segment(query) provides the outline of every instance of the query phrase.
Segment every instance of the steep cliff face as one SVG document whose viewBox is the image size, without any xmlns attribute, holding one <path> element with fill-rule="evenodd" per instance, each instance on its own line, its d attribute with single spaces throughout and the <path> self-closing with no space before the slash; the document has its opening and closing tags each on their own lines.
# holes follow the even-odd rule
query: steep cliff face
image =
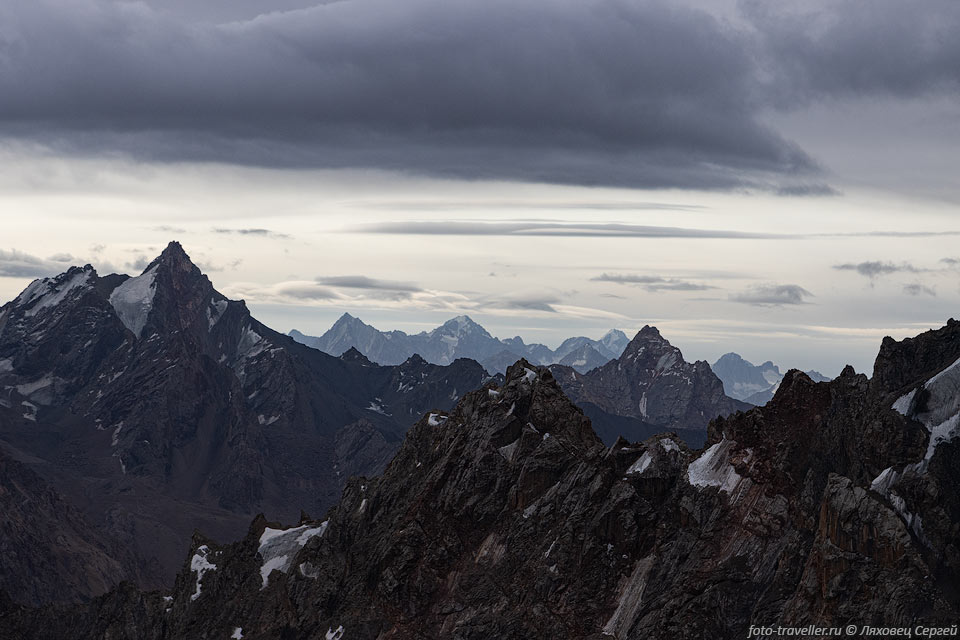
<svg viewBox="0 0 960 640">
<path fill-rule="evenodd" d="M 769 405 L 711 422 L 706 449 L 693 452 L 668 433 L 637 443 L 601 444 L 583 413 L 565 397 L 550 372 L 521 362 L 510 369 L 503 384 L 468 393 L 452 412 L 429 412 L 414 426 L 381 478 L 350 480 L 339 503 L 321 521 L 305 517 L 288 529 L 258 517 L 244 540 L 222 546 L 197 535 L 173 591 L 168 595 L 121 588 L 69 614 L 83 637 L 117 637 L 122 632 L 146 638 L 241 637 L 414 638 L 746 638 L 750 625 L 907 626 L 954 623 L 960 613 L 960 574 L 956 563 L 958 467 L 956 434 L 960 332 L 953 321 L 946 328 L 903 343 L 885 342 L 873 380 L 848 369 L 832 383 L 815 383 L 799 371 L 789 371 Z M 65 627 L 57 612 L 8 607 L 0 628 L 41 638 L 56 637 Z"/>
</svg>

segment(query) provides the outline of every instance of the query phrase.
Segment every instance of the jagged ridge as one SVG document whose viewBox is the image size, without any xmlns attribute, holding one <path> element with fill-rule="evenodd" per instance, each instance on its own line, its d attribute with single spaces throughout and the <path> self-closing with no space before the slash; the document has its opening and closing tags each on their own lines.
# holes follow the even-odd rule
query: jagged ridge
<svg viewBox="0 0 960 640">
<path fill-rule="evenodd" d="M 609 449 L 600 444 L 583 413 L 565 398 L 549 371 L 520 362 L 510 369 L 503 385 L 468 393 L 451 413 L 430 412 L 418 422 L 381 478 L 350 480 L 340 501 L 323 522 L 303 519 L 300 528 L 283 533 L 259 518 L 244 541 L 220 547 L 198 537 L 168 606 L 156 595 L 121 590 L 76 613 L 80 628 L 93 634 L 125 628 L 151 638 L 184 638 L 242 630 L 243 637 L 444 638 L 745 638 L 750 625 L 888 626 L 949 625 L 958 615 L 956 532 L 960 520 L 956 432 L 931 446 L 925 417 L 939 410 L 942 385 L 960 370 L 960 326 L 952 321 L 946 328 L 903 343 L 884 342 L 872 381 L 848 368 L 835 381 L 817 384 L 799 371 L 788 372 L 770 405 L 711 422 L 707 449 L 694 453 L 666 434 L 636 445 L 620 440 Z M 2 619 L 9 629 L 40 628 L 47 614 L 20 610 Z M 877 481 L 892 468 L 911 480 L 877 487 Z M 264 540 L 283 538 L 288 555 L 280 562 Z M 196 554 L 217 566 L 200 574 Z M 103 612 L 118 608 L 125 617 L 106 620 Z M 927 493 L 911 493 L 914 481 L 926 487 Z"/>
</svg>

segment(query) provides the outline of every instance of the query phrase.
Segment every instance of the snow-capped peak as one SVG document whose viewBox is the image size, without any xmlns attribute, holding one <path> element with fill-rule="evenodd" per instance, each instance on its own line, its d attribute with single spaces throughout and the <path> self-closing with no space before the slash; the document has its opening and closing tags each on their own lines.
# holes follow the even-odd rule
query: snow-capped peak
<svg viewBox="0 0 960 640">
<path fill-rule="evenodd" d="M 53 278 L 44 278 L 33 281 L 15 300 L 15 304 L 23 306 L 31 306 L 25 312 L 25 316 L 33 316 L 44 309 L 54 307 L 68 297 L 73 291 L 85 287 L 95 273 L 92 267 L 88 265 L 82 269 L 75 267 L 64 273 Z"/>
<path fill-rule="evenodd" d="M 454 331 L 454 335 L 461 336 L 478 328 L 483 334 L 487 332 L 475 322 L 468 315 L 459 315 L 446 322 L 442 326 L 442 328 Z"/>
</svg>

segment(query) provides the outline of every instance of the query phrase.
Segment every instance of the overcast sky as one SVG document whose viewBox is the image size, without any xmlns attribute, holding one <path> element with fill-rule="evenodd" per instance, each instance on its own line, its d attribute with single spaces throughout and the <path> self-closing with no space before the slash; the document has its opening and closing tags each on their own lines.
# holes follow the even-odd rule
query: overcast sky
<svg viewBox="0 0 960 640">
<path fill-rule="evenodd" d="M 344 0 L 336 2 L 241 0 L 0 0 L 0 302 L 14 297 L 31 280 L 88 261 L 102 272 L 138 273 L 170 239 L 179 239 L 225 295 L 246 299 L 257 317 L 278 329 L 320 334 L 345 310 L 383 329 L 421 330 L 466 312 L 496 335 L 556 344 L 566 336 L 654 324 L 692 360 L 737 351 L 748 359 L 836 374 L 845 362 L 868 372 L 882 336 L 902 338 L 945 323 L 960 303 L 960 174 L 957 170 L 960 128 L 960 4 L 950 0 L 912 4 L 889 0 L 804 3 L 594 0 Z"/>
</svg>

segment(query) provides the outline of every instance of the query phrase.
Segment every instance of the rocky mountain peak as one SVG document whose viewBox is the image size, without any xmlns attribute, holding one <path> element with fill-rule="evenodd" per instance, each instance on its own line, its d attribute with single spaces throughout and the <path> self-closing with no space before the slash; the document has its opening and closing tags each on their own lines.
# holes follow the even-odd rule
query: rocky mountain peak
<svg viewBox="0 0 960 640">
<path fill-rule="evenodd" d="M 440 328 L 444 333 L 448 333 L 457 336 L 463 336 L 472 333 L 477 333 L 482 336 L 490 338 L 491 336 L 486 330 L 467 315 L 459 315 L 445 322 Z"/>
<path fill-rule="evenodd" d="M 529 381 L 536 378 L 536 371 L 537 367 L 529 362 L 525 358 L 521 358 L 507 369 L 505 380 L 506 385 L 516 380 L 521 379 Z"/>
<path fill-rule="evenodd" d="M 43 309 L 52 308 L 80 290 L 88 288 L 97 280 L 97 273 L 91 265 L 87 264 L 83 267 L 72 266 L 65 272 L 53 277 L 37 279 L 27 286 L 13 302 L 13 306 L 18 306 L 26 309 L 25 315 L 33 316 Z"/>
<path fill-rule="evenodd" d="M 182 284 L 191 283 L 200 277 L 210 283 L 178 242 L 174 241 L 169 244 L 153 262 L 145 269 L 144 274 L 154 267 L 158 268 L 158 273 L 168 273 L 171 277 L 171 283 Z"/>
<path fill-rule="evenodd" d="M 650 341 L 659 341 L 666 342 L 669 344 L 667 340 L 663 338 L 659 331 L 655 326 L 645 325 L 636 335 L 634 339 L 641 338 Z"/>
<path fill-rule="evenodd" d="M 340 359 L 347 362 L 353 362 L 358 363 L 364 366 L 371 366 L 374 364 L 355 347 L 352 347 L 340 356 Z"/>
<path fill-rule="evenodd" d="M 227 299 L 213 288 L 212 283 L 192 261 L 179 242 L 172 241 L 155 260 L 150 263 L 140 276 L 128 279 L 115 289 L 109 299 L 129 330 L 139 337 L 147 325 L 162 333 L 193 328 L 195 333 L 207 332 L 208 327 L 208 311 L 220 305 L 220 314 Z"/>
<path fill-rule="evenodd" d="M 716 364 L 718 365 L 722 363 L 725 364 L 738 365 L 742 364 L 745 365 L 750 364 L 738 354 L 734 352 L 729 352 L 724 354 L 717 360 Z"/>
<path fill-rule="evenodd" d="M 669 341 L 662 336 L 656 327 L 647 325 L 640 330 L 625 348 L 618 361 L 625 364 L 653 361 L 659 362 L 656 366 L 661 368 L 670 363 L 660 362 L 661 358 L 669 354 L 673 354 L 673 361 L 678 362 L 683 359 L 679 349 L 671 345 Z"/>
<path fill-rule="evenodd" d="M 365 326 L 365 323 L 345 311 L 337 320 L 334 324 L 333 328 L 347 327 L 352 326 Z"/>
</svg>

